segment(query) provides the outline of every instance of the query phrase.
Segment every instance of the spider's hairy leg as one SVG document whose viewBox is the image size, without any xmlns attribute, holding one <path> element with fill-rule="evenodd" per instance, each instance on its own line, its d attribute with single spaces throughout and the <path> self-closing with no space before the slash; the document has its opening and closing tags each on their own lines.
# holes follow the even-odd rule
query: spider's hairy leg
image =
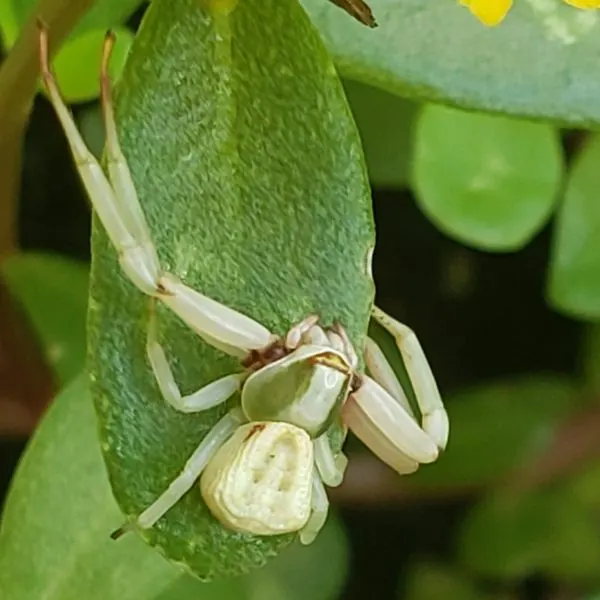
<svg viewBox="0 0 600 600">
<path fill-rule="evenodd" d="M 313 478 L 311 508 L 312 510 L 310 518 L 299 534 L 300 542 L 305 545 L 312 543 L 326 522 L 329 506 L 329 502 L 325 488 L 316 468 L 313 473 Z"/>
<path fill-rule="evenodd" d="M 371 378 L 364 376 L 360 388 L 351 394 L 342 409 L 342 419 L 355 435 L 375 454 L 384 462 L 401 474 L 414 472 L 420 463 L 432 463 L 438 458 L 439 450 L 435 443 L 398 401 L 389 394 L 384 388 Z"/>
<path fill-rule="evenodd" d="M 163 348 L 159 342 L 156 317 L 152 301 L 148 326 L 147 341 L 147 355 L 157 383 L 164 398 L 170 406 L 181 412 L 188 413 L 200 412 L 221 404 L 227 400 L 236 392 L 240 390 L 246 375 L 242 373 L 229 375 L 216 380 L 195 392 L 189 395 L 182 395 L 166 356 Z"/>
<path fill-rule="evenodd" d="M 155 502 L 140 514 L 133 524 L 125 525 L 113 533 L 111 537 L 115 539 L 133 527 L 138 527 L 142 529 L 147 529 L 151 527 L 191 489 L 212 457 L 219 448 L 233 433 L 244 420 L 243 415 L 240 409 L 233 409 L 219 421 L 202 441 L 190 457 L 182 470 Z"/>
<path fill-rule="evenodd" d="M 132 226 L 131 219 L 132 212 L 118 203 L 115 193 L 97 160 L 86 146 L 69 110 L 63 101 L 49 63 L 48 52 L 48 32 L 40 22 L 40 55 L 41 73 L 52 104 L 64 130 L 80 176 L 98 214 L 113 244 L 118 250 L 123 268 L 132 281 L 145 293 L 154 294 L 156 287 L 156 282 L 160 272 L 158 260 L 153 248 L 149 250 L 146 238 L 138 239 Z"/>
<path fill-rule="evenodd" d="M 366 365 L 373 379 L 380 385 L 416 420 L 414 413 L 400 382 L 397 377 L 393 369 L 382 350 L 373 339 L 367 338 L 365 346 L 364 356 Z"/>
<path fill-rule="evenodd" d="M 345 468 L 348 461 L 336 456 L 332 450 L 327 431 L 314 440 L 315 465 L 323 483 L 330 487 L 336 487 L 341 484 L 345 473 Z"/>
<path fill-rule="evenodd" d="M 435 443 L 441 451 L 446 447 L 449 435 L 449 421 L 433 374 L 423 350 L 414 332 L 410 328 L 394 319 L 375 306 L 372 313 L 373 318 L 392 335 L 401 354 L 417 400 L 422 417 L 422 425 L 423 429 Z"/>
<path fill-rule="evenodd" d="M 119 256 L 119 261 L 125 274 L 143 293 L 158 298 L 166 304 L 189 326 L 208 342 L 239 356 L 253 349 L 263 348 L 273 341 L 274 337 L 266 328 L 249 317 L 223 305 L 186 286 L 174 276 L 162 270 L 135 188 L 128 165 L 119 143 L 114 116 L 108 65 L 114 41 L 112 34 L 107 35 L 102 59 L 101 78 L 102 101 L 106 132 L 107 179 L 100 164 L 86 146 L 72 116 L 61 95 L 49 63 L 47 29 L 40 22 L 40 60 L 42 76 L 52 104 L 64 130 L 79 173 L 94 208 Z"/>
</svg>

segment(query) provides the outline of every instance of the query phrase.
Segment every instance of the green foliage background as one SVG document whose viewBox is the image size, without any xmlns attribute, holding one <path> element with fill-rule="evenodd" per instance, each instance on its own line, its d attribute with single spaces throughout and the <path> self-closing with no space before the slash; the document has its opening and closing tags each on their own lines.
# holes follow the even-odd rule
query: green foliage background
<svg viewBox="0 0 600 600">
<path fill-rule="evenodd" d="M 540 373 L 482 383 L 446 397 L 453 437 L 444 459 L 402 482 L 419 491 L 470 486 L 479 491 L 457 534 L 451 561 L 441 564 L 416 558 L 399 584 L 398 596 L 409 599 L 505 600 L 516 583 L 536 574 L 570 590 L 577 600 L 592 600 L 600 588 L 600 464 L 592 461 L 546 485 L 522 490 L 510 477 L 544 455 L 565 423 L 594 405 L 600 380 L 597 373 L 600 307 L 600 210 L 598 206 L 600 144 L 593 130 L 600 121 L 598 13 L 581 13 L 556 0 L 518 2 L 502 27 L 486 30 L 454 1 L 375 0 L 371 3 L 381 27 L 370 31 L 324 0 L 297 1 L 245 1 L 228 15 L 223 1 L 154 0 L 135 42 L 125 22 L 140 3 L 99 0 L 58 55 L 55 66 L 67 100 L 74 104 L 98 98 L 97 64 L 105 28 L 114 27 L 119 35 L 112 75 L 120 78 L 117 110 L 123 142 L 163 262 L 203 291 L 253 315 L 277 331 L 315 309 L 329 319 L 342 318 L 359 346 L 365 334 L 373 289 L 365 258 L 374 241 L 367 175 L 374 187 L 409 190 L 421 211 L 446 236 L 482 253 L 511 253 L 523 250 L 552 218 L 554 232 L 545 293 L 550 307 L 587 327 L 579 378 Z M 3 276 L 25 310 L 58 380 L 65 386 L 28 447 L 4 510 L 0 539 L 0 596 L 17 600 L 85 598 L 226 599 L 303 598 L 337 599 L 346 577 L 349 551 L 343 527 L 334 517 L 314 547 L 300 548 L 290 539 L 260 540 L 225 532 L 191 495 L 147 538 L 173 563 L 215 583 L 203 583 L 180 571 L 135 536 L 113 545 L 105 536 L 127 515 L 135 514 L 153 498 L 221 413 L 189 417 L 171 414 L 160 402 L 142 353 L 146 302 L 125 282 L 101 230 L 94 231 L 91 299 L 88 266 L 45 254 L 21 254 L 1 264 Z M 183 388 L 193 389 L 235 367 L 235 363 L 209 349 L 165 312 L 161 312 L 161 335 Z M 0 24 L 6 49 L 13 45 L 35 2 L 0 2 Z M 90 146 L 100 155 L 103 139 L 97 103 L 89 103 L 76 114 Z M 83 377 L 86 310 L 92 391 Z M 390 340 L 375 329 L 373 333 L 391 350 Z"/>
</svg>

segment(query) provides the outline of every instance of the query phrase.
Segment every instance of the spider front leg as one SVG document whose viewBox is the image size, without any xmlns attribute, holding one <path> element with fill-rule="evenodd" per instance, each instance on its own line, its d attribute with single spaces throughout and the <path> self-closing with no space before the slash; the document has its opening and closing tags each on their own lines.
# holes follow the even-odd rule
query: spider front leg
<svg viewBox="0 0 600 600">
<path fill-rule="evenodd" d="M 337 487 L 342 483 L 347 463 L 347 459 L 341 451 L 336 457 L 333 451 L 330 443 L 328 433 L 326 432 L 313 441 L 314 448 L 315 463 L 318 473 L 323 483 L 329 487 Z"/>
<path fill-rule="evenodd" d="M 135 188 L 129 169 L 119 144 L 113 111 L 108 64 L 115 37 L 107 34 L 102 61 L 101 76 L 102 101 L 106 132 L 107 179 L 99 163 L 86 146 L 67 107 L 62 98 L 49 64 L 48 53 L 48 32 L 40 23 L 40 59 L 42 76 L 52 104 L 64 130 L 80 176 L 95 210 L 119 256 L 119 261 L 125 274 L 143 293 L 159 299 L 168 306 L 189 326 L 209 343 L 235 356 L 242 356 L 251 350 L 266 347 L 275 338 L 266 328 L 252 319 L 209 298 L 185 285 L 174 276 L 162 270 Z"/>
<path fill-rule="evenodd" d="M 442 450 L 446 447 L 449 435 L 449 421 L 433 373 L 418 339 L 412 329 L 394 319 L 379 308 L 375 306 L 372 313 L 373 318 L 392 335 L 401 354 L 415 394 L 422 417 L 422 428 L 436 444 L 438 448 Z"/>
<path fill-rule="evenodd" d="M 365 361 L 373 378 L 364 376 L 361 386 L 349 397 L 342 410 L 343 419 L 356 435 L 384 462 L 401 474 L 413 473 L 420 464 L 434 462 L 447 443 L 448 433 L 448 419 L 434 379 L 422 349 L 412 330 L 394 320 L 376 307 L 373 311 L 373 317 L 393 335 L 404 360 L 422 415 L 422 426 L 417 422 L 404 392 L 385 356 L 373 340 L 367 340 L 365 351 Z"/>
<path fill-rule="evenodd" d="M 115 540 L 125 533 L 135 527 L 146 529 L 150 528 L 188 492 L 196 482 L 214 454 L 244 421 L 244 417 L 241 409 L 237 408 L 227 413 L 211 430 L 203 440 L 188 460 L 180 474 L 172 481 L 165 492 L 151 505 L 138 516 L 134 523 L 125 525 L 115 531 L 111 536 Z"/>
<path fill-rule="evenodd" d="M 147 335 L 147 355 L 156 380 L 162 395 L 169 405 L 181 412 L 190 413 L 204 411 L 223 403 L 240 390 L 246 375 L 245 373 L 232 374 L 221 378 L 205 386 L 199 390 L 189 395 L 182 395 L 162 347 L 159 342 L 157 324 L 153 301 L 150 312 Z"/>
<path fill-rule="evenodd" d="M 305 526 L 300 530 L 299 535 L 300 542 L 304 545 L 311 544 L 323 527 L 327 519 L 329 504 L 327 494 L 317 468 L 313 470 L 311 505 L 311 514 Z"/>
</svg>

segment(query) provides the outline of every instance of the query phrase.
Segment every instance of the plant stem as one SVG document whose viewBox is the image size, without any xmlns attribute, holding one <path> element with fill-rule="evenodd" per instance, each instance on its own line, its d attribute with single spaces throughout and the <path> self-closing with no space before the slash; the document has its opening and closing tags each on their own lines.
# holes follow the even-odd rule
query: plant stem
<svg viewBox="0 0 600 600">
<path fill-rule="evenodd" d="M 40 0 L 21 31 L 20 35 L 0 70 L 0 260 L 15 251 L 17 246 L 16 229 L 17 198 L 20 184 L 22 143 L 24 132 L 37 90 L 37 80 L 39 72 L 37 19 L 41 18 L 48 26 L 51 33 L 50 42 L 50 54 L 53 55 L 80 19 L 94 3 L 94 0 Z"/>
</svg>

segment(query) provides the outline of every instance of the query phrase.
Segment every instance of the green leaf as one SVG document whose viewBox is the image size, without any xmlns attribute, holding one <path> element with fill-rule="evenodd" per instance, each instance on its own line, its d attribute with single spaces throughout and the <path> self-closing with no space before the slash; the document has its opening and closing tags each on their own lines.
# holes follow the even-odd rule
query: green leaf
<svg viewBox="0 0 600 600">
<path fill-rule="evenodd" d="M 520 249 L 543 226 L 553 211 L 558 195 L 562 171 L 562 157 L 558 133 L 548 125 L 466 112 L 435 105 L 427 105 L 417 121 L 413 179 L 418 202 L 422 210 L 443 232 L 465 244 L 492 251 L 510 251 Z"/>
<path fill-rule="evenodd" d="M 201 595 L 201 584 L 188 576 L 184 576 L 134 535 L 115 544 L 108 536 L 122 518 L 111 493 L 97 440 L 97 425 L 85 378 L 79 376 L 53 403 L 28 446 L 16 473 L 5 505 L 0 533 L 0 597 L 12 600 L 103 600 L 115 598 L 122 600 L 140 600 L 153 597 L 172 583 L 184 578 L 178 585 L 188 589 L 195 588 L 195 597 L 212 600 L 210 596 Z"/>
<path fill-rule="evenodd" d="M 118 94 L 117 119 L 123 145 L 162 263 L 200 291 L 251 316 L 279 334 L 310 313 L 319 313 L 325 325 L 339 318 L 358 347 L 362 347 L 374 292 L 367 261 L 374 239 L 368 184 L 358 136 L 331 60 L 300 6 L 293 0 L 247 0 L 238 4 L 189 0 L 154 0 L 133 46 Z M 149 302 L 120 273 L 116 254 L 98 226 L 93 235 L 93 263 L 89 329 L 92 390 L 98 412 L 103 449 L 115 497 L 125 514 L 132 517 L 152 503 L 184 465 L 186 459 L 226 409 L 222 407 L 197 415 L 177 414 L 161 398 L 144 354 Z M 151 544 L 204 579 L 237 575 L 260 565 L 293 540 L 293 535 L 265 538 L 229 532 L 210 515 L 196 487 L 143 537 Z M 239 362 L 207 346 L 171 313 L 159 306 L 161 338 L 181 389 L 187 393 L 240 368 Z"/>
<path fill-rule="evenodd" d="M 457 569 L 430 563 L 420 563 L 413 566 L 408 574 L 407 581 L 401 584 L 406 593 L 401 597 L 407 600 L 431 600 L 435 599 L 454 600 L 484 600 L 490 597 L 478 590 L 475 583 Z"/>
<path fill-rule="evenodd" d="M 106 29 L 95 29 L 84 33 L 67 42 L 61 49 L 53 63 L 57 79 L 66 100 L 70 102 L 82 102 L 92 100 L 98 97 L 100 92 L 97 66 L 100 64 Z M 123 27 L 113 29 L 116 35 L 116 41 L 111 58 L 110 72 L 113 79 L 118 79 L 125 63 L 126 58 L 134 38 L 133 33 Z"/>
<path fill-rule="evenodd" d="M 183 577 L 174 582 L 154 600 L 246 600 L 324 600 L 336 600 L 347 576 L 349 554 L 346 536 L 339 520 L 335 515 L 331 516 L 314 543 L 308 546 L 303 546 L 297 541 L 263 568 L 231 580 L 206 583 L 199 583 L 195 586 L 190 585 L 187 577 Z"/>
<path fill-rule="evenodd" d="M 21 303 L 37 335 L 48 361 L 63 384 L 69 381 L 83 369 L 86 349 L 86 320 L 89 270 L 87 265 L 55 255 L 31 253 L 25 253 L 5 259 L 2 263 L 2 272 L 12 296 Z"/>
<path fill-rule="evenodd" d="M 137 600 L 269 600 L 262 592 L 270 585 L 280 591 L 277 600 L 300 600 L 308 589 L 312 600 L 334 600 L 345 578 L 348 558 L 347 540 L 338 519 L 332 517 L 312 546 L 304 547 L 297 543 L 262 570 L 231 581 L 203 583 L 188 575 L 183 575 L 134 536 L 115 542 L 109 539 L 109 533 L 122 519 L 111 493 L 98 444 L 95 416 L 85 377 L 81 375 L 59 395 L 43 420 L 21 461 L 5 506 L 0 533 L 0 597 L 15 600 L 66 600 L 115 598 Z"/>
<path fill-rule="evenodd" d="M 505 492 L 492 495 L 478 505 L 467 518 L 459 542 L 462 563 L 477 574 L 488 577 L 515 579 L 540 572 L 557 579 L 580 581 L 595 581 L 599 579 L 597 566 L 600 561 L 600 539 L 597 534 L 595 514 L 567 488 L 544 491 L 535 491 L 522 496 Z"/>
<path fill-rule="evenodd" d="M 347 80 L 344 86 L 361 138 L 367 162 L 370 181 L 376 186 L 384 188 L 396 188 L 406 186 L 408 182 L 412 143 L 413 122 L 417 111 L 417 105 L 391 94 L 370 86 Z"/>
<path fill-rule="evenodd" d="M 600 187 L 600 175 L 598 168 L 600 157 L 600 136 L 594 134 L 577 158 L 569 174 L 564 201 L 559 211 L 557 220 L 550 266 L 549 287 L 549 299 L 556 308 L 574 317 L 593 320 L 600 318 L 600 237 L 598 233 L 600 226 L 600 204 L 598 200 L 598 191 Z"/>
<path fill-rule="evenodd" d="M 411 483 L 418 485 L 483 485 L 495 482 L 525 461 L 532 459 L 546 449 L 566 415 L 570 413 L 577 395 L 577 389 L 571 381 L 555 376 L 528 376 L 523 378 L 482 386 L 455 395 L 445 400 L 451 425 L 451 434 L 448 446 L 442 457 L 434 464 L 423 466 L 411 478 Z"/>
<path fill-rule="evenodd" d="M 600 123 L 600 88 L 595 57 L 600 49 L 600 20 L 597 12 L 577 10 L 557 0 L 528 1 L 515 2 L 511 12 L 501 26 L 491 29 L 483 26 L 456 0 L 380 0 L 370 3 L 380 27 L 373 31 L 356 22 L 330 3 L 323 0 L 301 0 L 320 30 L 342 75 L 403 95 L 425 100 L 442 101 L 461 107 L 531 117 L 541 117 L 580 125 Z"/>
</svg>

